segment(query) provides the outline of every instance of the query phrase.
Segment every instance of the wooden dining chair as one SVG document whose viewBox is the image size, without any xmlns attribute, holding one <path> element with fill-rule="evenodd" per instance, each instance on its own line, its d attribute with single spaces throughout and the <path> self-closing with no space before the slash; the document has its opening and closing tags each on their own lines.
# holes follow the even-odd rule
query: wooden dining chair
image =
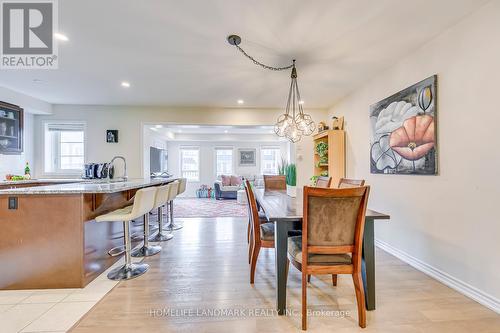
<svg viewBox="0 0 500 333">
<path fill-rule="evenodd" d="M 338 185 L 338 188 L 348 188 L 364 186 L 365 182 L 365 180 L 349 179 L 345 178 L 341 178 Z"/>
<path fill-rule="evenodd" d="M 359 327 L 366 328 L 366 319 L 365 298 L 361 273 L 362 247 L 366 208 L 369 194 L 369 186 L 340 189 L 327 189 L 308 187 L 304 187 L 303 206 L 303 235 L 288 238 L 288 259 L 302 274 L 302 329 L 307 330 L 307 275 L 332 274 L 332 278 L 336 278 L 336 274 L 351 274 L 354 284 L 357 302 Z"/>
<path fill-rule="evenodd" d="M 251 225 L 249 246 L 250 260 L 250 284 L 254 283 L 255 272 L 258 256 L 261 248 L 274 248 L 274 223 L 261 223 L 259 219 L 259 214 L 257 209 L 257 205 L 254 193 L 248 180 L 245 180 L 245 189 L 249 200 Z"/>
<path fill-rule="evenodd" d="M 247 188 L 245 185 L 245 194 L 247 199 L 248 217 L 247 236 L 247 243 L 251 244 L 250 243 L 250 237 L 252 220 L 251 216 L 252 216 L 250 204 L 250 200 L 248 194 Z M 258 210 L 259 220 L 260 223 L 267 223 L 268 221 L 266 216 L 264 212 L 260 210 Z M 249 251 L 249 262 L 250 264 L 251 254 Z"/>
<path fill-rule="evenodd" d="M 264 175 L 263 177 L 264 181 L 264 185 L 265 191 L 282 190 L 286 190 L 286 177 L 283 175 Z"/>
<path fill-rule="evenodd" d="M 330 188 L 332 179 L 332 177 L 323 176 L 319 176 L 316 182 L 316 187 L 319 188 Z"/>
</svg>

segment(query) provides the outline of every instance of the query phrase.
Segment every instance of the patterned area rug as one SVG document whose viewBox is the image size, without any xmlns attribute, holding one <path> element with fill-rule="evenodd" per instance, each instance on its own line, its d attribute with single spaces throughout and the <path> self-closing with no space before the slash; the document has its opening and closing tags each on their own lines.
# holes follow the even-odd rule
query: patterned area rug
<svg viewBox="0 0 500 333">
<path fill-rule="evenodd" d="M 184 218 L 195 217 L 246 217 L 248 213 L 247 212 L 247 205 L 238 204 L 236 200 L 219 200 L 203 198 L 176 198 L 174 202 L 174 217 Z"/>
</svg>

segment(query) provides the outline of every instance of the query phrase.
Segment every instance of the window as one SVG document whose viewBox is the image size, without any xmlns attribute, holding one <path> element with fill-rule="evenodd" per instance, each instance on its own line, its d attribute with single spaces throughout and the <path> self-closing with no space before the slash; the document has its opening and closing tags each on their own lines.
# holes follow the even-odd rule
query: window
<svg viewBox="0 0 500 333">
<path fill-rule="evenodd" d="M 45 167 L 44 169 L 46 173 L 55 173 L 72 174 L 81 173 L 83 169 L 85 157 L 85 123 L 47 123 L 45 126 Z"/>
<path fill-rule="evenodd" d="M 261 170 L 262 174 L 267 174 L 274 175 L 278 173 L 278 166 L 280 159 L 280 147 L 261 147 Z"/>
<path fill-rule="evenodd" d="M 221 175 L 231 175 L 233 172 L 233 149 L 231 148 L 216 148 L 215 154 L 216 156 L 216 175 L 217 177 Z"/>
<path fill-rule="evenodd" d="M 199 148 L 195 147 L 187 147 L 185 148 L 181 148 L 180 150 L 181 170 L 181 174 L 183 178 L 187 178 L 188 181 L 199 181 Z"/>
</svg>

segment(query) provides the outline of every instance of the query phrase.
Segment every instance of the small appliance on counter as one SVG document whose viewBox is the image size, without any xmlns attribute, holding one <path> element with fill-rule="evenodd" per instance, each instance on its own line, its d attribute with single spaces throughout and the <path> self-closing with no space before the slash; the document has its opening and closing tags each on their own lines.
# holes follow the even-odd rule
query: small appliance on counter
<svg viewBox="0 0 500 333">
<path fill-rule="evenodd" d="M 84 172 L 82 176 L 83 179 L 102 179 L 107 178 L 109 173 L 111 172 L 112 174 L 112 170 L 109 170 L 109 164 L 107 163 L 88 163 L 84 165 Z"/>
</svg>

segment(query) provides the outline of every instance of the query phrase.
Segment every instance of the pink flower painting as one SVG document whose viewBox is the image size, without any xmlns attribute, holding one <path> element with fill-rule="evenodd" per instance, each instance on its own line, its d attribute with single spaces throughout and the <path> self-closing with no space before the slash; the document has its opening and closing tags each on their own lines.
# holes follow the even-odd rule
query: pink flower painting
<svg viewBox="0 0 500 333">
<path fill-rule="evenodd" d="M 390 133 L 389 146 L 400 155 L 407 160 L 414 161 L 419 159 L 426 155 L 435 145 L 434 118 L 429 115 L 424 115 L 420 116 L 414 116 L 405 120 L 402 126 Z"/>
</svg>

